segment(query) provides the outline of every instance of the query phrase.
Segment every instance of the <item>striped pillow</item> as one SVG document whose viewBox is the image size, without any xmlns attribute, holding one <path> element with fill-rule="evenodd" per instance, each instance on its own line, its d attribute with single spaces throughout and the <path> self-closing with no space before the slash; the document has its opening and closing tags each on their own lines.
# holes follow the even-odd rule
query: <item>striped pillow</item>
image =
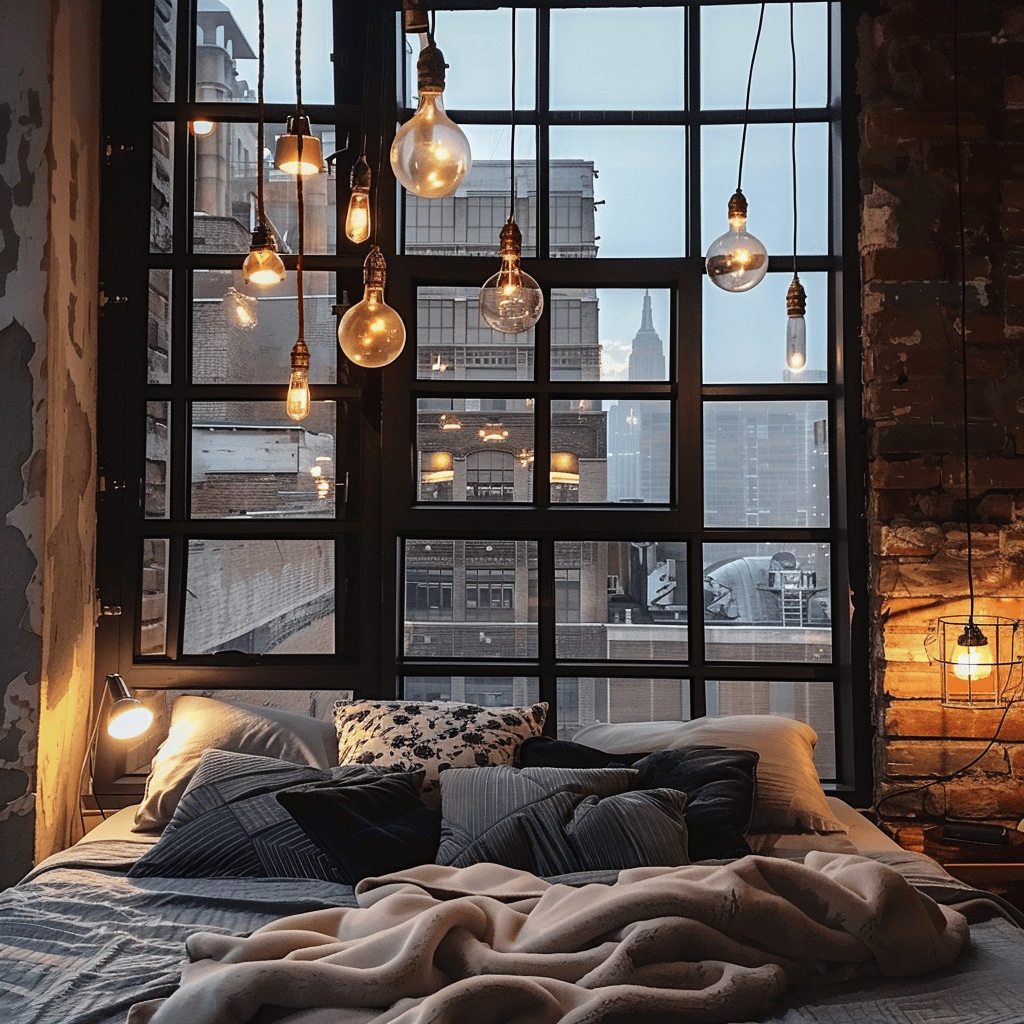
<svg viewBox="0 0 1024 1024">
<path fill-rule="evenodd" d="M 460 867 L 487 860 L 547 877 L 579 871 L 647 866 L 673 866 L 688 863 L 685 815 L 686 793 L 671 789 L 630 790 L 639 773 L 627 768 L 570 769 L 556 768 L 518 768 L 503 766 L 448 770 L 441 775 L 442 837 L 436 863 Z"/>
</svg>

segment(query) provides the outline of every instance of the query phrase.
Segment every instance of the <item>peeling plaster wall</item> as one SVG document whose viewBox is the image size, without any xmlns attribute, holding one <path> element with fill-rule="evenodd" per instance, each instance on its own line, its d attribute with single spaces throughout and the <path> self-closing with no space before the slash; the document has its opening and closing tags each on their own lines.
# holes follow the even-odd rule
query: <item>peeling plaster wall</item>
<svg viewBox="0 0 1024 1024">
<path fill-rule="evenodd" d="M 10 885 L 29 869 L 33 860 L 67 844 L 72 837 L 77 811 L 78 772 L 88 731 L 88 697 L 92 689 L 94 612 L 94 455 L 99 137 L 99 0 L 4 0 L 0 35 L 4 52 L 0 67 L 0 378 L 4 385 L 4 402 L 0 404 L 0 506 L 5 518 L 0 534 L 0 811 L 0 885 Z"/>
</svg>

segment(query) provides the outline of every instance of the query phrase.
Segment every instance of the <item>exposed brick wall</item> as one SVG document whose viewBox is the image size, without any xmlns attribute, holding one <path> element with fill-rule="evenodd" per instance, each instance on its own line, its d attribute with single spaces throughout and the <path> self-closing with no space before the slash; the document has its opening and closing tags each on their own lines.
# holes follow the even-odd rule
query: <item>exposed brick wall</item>
<svg viewBox="0 0 1024 1024">
<path fill-rule="evenodd" d="M 873 638 L 877 798 L 950 775 L 982 753 L 1000 724 L 1000 712 L 943 708 L 938 665 L 930 664 L 925 646 L 939 615 L 965 614 L 968 607 L 960 332 L 960 263 L 955 132 L 954 14 L 950 0 L 885 0 L 860 24 L 860 128 L 863 408 L 867 435 Z M 977 5 L 961 0 L 959 15 L 960 148 L 966 233 L 968 416 L 976 613 L 1020 618 L 1024 611 L 1024 52 L 1024 4 L 1005 2 Z M 1016 822 L 1024 812 L 1024 709 L 1012 707 L 996 742 L 977 764 L 954 778 L 885 802 L 882 813 L 912 843 L 922 826 L 945 817 Z"/>
</svg>

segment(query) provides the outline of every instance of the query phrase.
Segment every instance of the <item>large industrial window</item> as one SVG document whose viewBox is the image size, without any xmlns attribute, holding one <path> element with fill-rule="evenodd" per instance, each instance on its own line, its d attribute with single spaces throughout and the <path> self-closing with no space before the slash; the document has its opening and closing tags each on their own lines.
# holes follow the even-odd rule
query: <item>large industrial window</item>
<svg viewBox="0 0 1024 1024">
<path fill-rule="evenodd" d="M 299 425 L 283 414 L 289 352 L 296 336 L 297 203 L 293 179 L 276 170 L 268 154 L 294 108 L 294 4 L 267 2 L 266 150 L 257 149 L 256 0 L 157 0 L 116 10 L 107 110 L 101 460 L 100 671 L 130 670 L 138 687 L 333 688 L 341 677 L 360 695 L 549 702 L 551 730 L 567 739 L 590 722 L 767 712 L 800 717 L 818 730 L 821 778 L 852 788 L 863 752 L 866 664 L 853 664 L 854 612 L 865 587 L 849 409 L 857 404 L 844 370 L 854 333 L 844 321 L 844 180 L 841 4 L 806 0 L 793 4 L 797 65 L 796 152 L 799 229 L 793 254 L 789 3 L 767 3 L 748 111 L 744 94 L 760 4 L 517 5 L 515 155 L 510 166 L 512 10 L 453 0 L 434 12 L 434 35 L 448 65 L 445 107 L 471 141 L 474 165 L 454 197 L 429 202 L 394 187 L 386 155 L 396 127 L 415 112 L 418 35 L 404 35 L 398 1 L 304 0 L 303 102 L 328 163 L 305 187 L 304 313 L 314 411 Z M 338 308 L 361 297 L 365 250 L 342 233 L 349 172 L 365 140 L 374 174 L 378 239 L 388 263 L 387 299 L 407 324 L 406 350 L 383 371 L 350 366 L 335 342 Z M 480 321 L 478 288 L 494 271 L 513 173 L 528 271 L 542 284 L 547 311 L 525 335 L 498 334 Z M 706 277 L 703 254 L 726 226 L 745 121 L 744 192 L 750 204 L 749 228 L 768 246 L 768 276 L 748 294 L 725 294 Z M 268 217 L 288 271 L 283 284 L 256 295 L 241 277 L 261 178 Z M 806 369 L 785 369 L 786 293 L 795 266 L 808 293 Z"/>
</svg>

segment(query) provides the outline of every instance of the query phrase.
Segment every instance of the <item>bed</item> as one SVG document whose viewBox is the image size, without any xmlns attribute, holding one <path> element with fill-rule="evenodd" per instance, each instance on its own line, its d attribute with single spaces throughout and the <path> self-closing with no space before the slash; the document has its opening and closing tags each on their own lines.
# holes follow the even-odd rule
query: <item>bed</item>
<svg viewBox="0 0 1024 1024">
<path fill-rule="evenodd" d="M 542 736 L 544 707 L 485 709 L 462 705 L 357 702 L 339 706 L 332 723 L 200 697 L 179 698 L 139 806 L 119 810 L 72 847 L 44 861 L 0 898 L 0 1019 L 7 1024 L 159 1024 L 285 1020 L 313 1024 L 521 1024 L 835 1022 L 994 1024 L 1021 1020 L 1024 1003 L 1024 931 L 1014 908 L 959 883 L 926 857 L 904 851 L 845 803 L 822 792 L 813 768 L 814 733 L 805 725 L 767 716 L 588 728 L 567 744 Z"/>
</svg>

